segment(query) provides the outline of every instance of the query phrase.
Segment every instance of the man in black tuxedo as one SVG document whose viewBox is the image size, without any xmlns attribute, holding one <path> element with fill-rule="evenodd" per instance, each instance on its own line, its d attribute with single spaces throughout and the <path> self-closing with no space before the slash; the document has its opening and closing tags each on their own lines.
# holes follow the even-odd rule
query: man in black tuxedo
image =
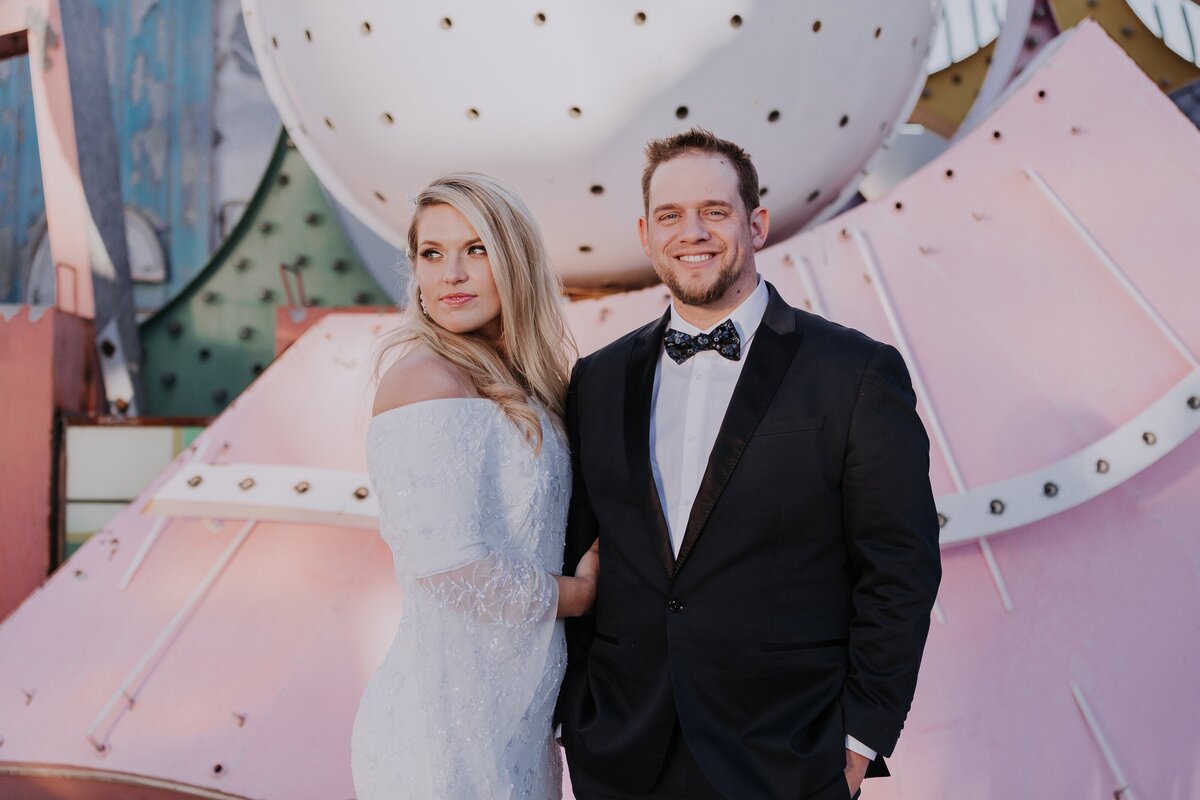
<svg viewBox="0 0 1200 800">
<path fill-rule="evenodd" d="M 883 775 L 912 700 L 940 572 L 936 514 L 928 477 L 928 446 L 905 364 L 896 349 L 788 305 L 756 272 L 754 253 L 767 241 L 769 213 L 759 205 L 758 179 L 748 155 L 735 145 L 698 129 L 648 144 L 643 189 L 647 214 L 638 223 L 644 249 L 673 297 L 665 316 L 579 361 L 573 373 L 566 410 L 575 474 L 565 562 L 573 565 L 599 537 L 600 567 L 594 616 L 568 620 L 569 663 L 558 706 L 573 787 L 579 800 L 622 798 L 803 798 L 841 800 L 857 795 L 863 775 Z"/>
</svg>

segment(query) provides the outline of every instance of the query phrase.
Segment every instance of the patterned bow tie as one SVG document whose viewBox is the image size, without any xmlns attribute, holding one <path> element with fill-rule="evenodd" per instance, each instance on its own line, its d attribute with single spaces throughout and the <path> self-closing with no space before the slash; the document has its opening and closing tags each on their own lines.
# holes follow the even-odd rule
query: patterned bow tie
<svg viewBox="0 0 1200 800">
<path fill-rule="evenodd" d="M 698 352 L 704 350 L 712 350 L 729 360 L 738 361 L 741 356 L 741 340 L 731 320 L 725 320 L 710 333 L 693 336 L 673 329 L 668 330 L 664 339 L 665 350 L 669 357 L 678 364 L 682 364 Z"/>
</svg>

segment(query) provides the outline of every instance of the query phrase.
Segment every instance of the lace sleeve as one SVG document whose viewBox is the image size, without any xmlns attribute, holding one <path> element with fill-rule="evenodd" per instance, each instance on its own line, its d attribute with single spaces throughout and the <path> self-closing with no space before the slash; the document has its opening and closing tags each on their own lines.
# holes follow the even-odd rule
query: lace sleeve
<svg viewBox="0 0 1200 800">
<path fill-rule="evenodd" d="M 506 500 L 496 484 L 497 471 L 505 459 L 490 442 L 490 425 L 496 424 L 481 406 L 466 405 L 467 414 L 458 409 L 437 415 L 418 409 L 399 425 L 393 424 L 387 453 L 375 453 L 370 465 L 381 507 L 381 523 L 394 538 L 397 575 L 404 584 L 425 591 L 443 607 L 489 625 L 510 626 L 532 623 L 557 616 L 558 584 L 546 570 L 523 555 L 505 552 L 491 544 L 504 541 L 503 512 Z"/>
</svg>

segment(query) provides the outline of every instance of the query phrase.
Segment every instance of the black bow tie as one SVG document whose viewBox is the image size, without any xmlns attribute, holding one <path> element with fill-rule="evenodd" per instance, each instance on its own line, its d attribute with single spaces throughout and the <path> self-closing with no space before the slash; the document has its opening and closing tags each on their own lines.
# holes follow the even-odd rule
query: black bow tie
<svg viewBox="0 0 1200 800">
<path fill-rule="evenodd" d="M 682 364 L 698 352 L 704 350 L 712 350 L 729 360 L 738 361 L 741 356 L 741 345 L 740 338 L 731 320 L 726 320 L 709 333 L 694 336 L 669 328 L 664 339 L 665 350 L 669 357 L 678 364 Z"/>
</svg>

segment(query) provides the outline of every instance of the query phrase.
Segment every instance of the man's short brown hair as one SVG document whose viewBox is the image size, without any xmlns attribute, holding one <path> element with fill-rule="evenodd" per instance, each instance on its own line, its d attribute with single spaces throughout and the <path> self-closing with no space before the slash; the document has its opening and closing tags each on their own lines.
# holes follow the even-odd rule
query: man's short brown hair
<svg viewBox="0 0 1200 800">
<path fill-rule="evenodd" d="M 651 179 L 658 166 L 676 157 L 691 153 L 708 154 L 722 156 L 729 160 L 737 176 L 739 195 L 744 204 L 748 215 L 759 206 L 759 186 L 757 173 L 748 153 L 736 144 L 718 137 L 712 132 L 702 128 L 695 127 L 687 131 L 668 137 L 648 141 L 646 148 L 646 162 L 642 177 L 642 185 L 645 213 L 649 215 L 649 195 Z"/>
</svg>

